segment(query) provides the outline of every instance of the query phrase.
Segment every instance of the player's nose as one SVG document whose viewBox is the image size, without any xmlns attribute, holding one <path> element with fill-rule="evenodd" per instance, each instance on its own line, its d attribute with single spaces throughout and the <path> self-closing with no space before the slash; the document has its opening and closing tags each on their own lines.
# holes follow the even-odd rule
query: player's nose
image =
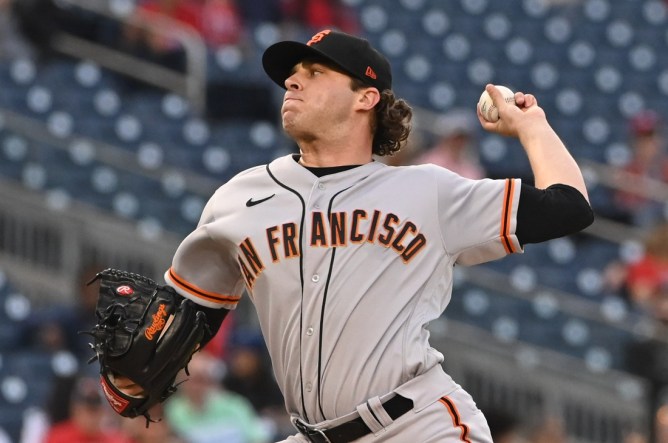
<svg viewBox="0 0 668 443">
<path fill-rule="evenodd" d="M 298 65 L 295 68 L 285 80 L 285 89 L 292 90 L 301 89 L 301 83 L 299 80 L 300 70 Z"/>
<path fill-rule="evenodd" d="M 284 83 L 287 90 L 297 90 L 301 89 L 301 84 L 298 79 L 298 72 L 293 72 L 293 73 L 289 75 L 286 79 Z"/>
</svg>

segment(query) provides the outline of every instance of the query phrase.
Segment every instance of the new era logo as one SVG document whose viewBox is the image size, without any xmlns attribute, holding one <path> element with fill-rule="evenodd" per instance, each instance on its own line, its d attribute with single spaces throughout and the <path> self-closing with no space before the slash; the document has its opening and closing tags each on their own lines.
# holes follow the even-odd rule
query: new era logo
<svg viewBox="0 0 668 443">
<path fill-rule="evenodd" d="M 377 80 L 377 75 L 373 69 L 369 66 L 366 69 L 365 75 L 375 80 L 376 78 Z"/>
</svg>

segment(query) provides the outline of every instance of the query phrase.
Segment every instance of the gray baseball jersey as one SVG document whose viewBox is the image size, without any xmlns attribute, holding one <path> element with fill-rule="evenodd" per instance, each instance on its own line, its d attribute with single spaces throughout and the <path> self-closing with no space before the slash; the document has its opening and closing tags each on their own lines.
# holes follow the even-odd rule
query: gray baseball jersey
<svg viewBox="0 0 668 443">
<path fill-rule="evenodd" d="M 392 167 L 376 162 L 318 178 L 289 155 L 241 173 L 219 188 L 208 202 L 197 228 L 181 243 L 164 278 L 182 295 L 206 306 L 234 309 L 246 289 L 256 308 L 276 376 L 290 413 L 312 423 L 335 419 L 350 413 L 369 399 L 396 391 L 413 399 L 417 407 L 431 403 L 459 388 L 448 376 L 430 377 L 441 385 L 435 390 L 412 386 L 410 381 L 442 363 L 444 355 L 429 346 L 427 325 L 443 313 L 451 296 L 454 263 L 469 265 L 496 259 L 521 250 L 515 232 L 520 180 L 468 180 L 435 165 Z"/>
</svg>

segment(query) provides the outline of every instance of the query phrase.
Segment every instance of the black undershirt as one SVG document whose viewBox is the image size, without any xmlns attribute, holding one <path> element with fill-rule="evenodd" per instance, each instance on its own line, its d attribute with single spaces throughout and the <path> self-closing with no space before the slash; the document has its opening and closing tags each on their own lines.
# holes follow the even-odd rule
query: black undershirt
<svg viewBox="0 0 668 443">
<path fill-rule="evenodd" d="M 563 184 L 550 185 L 545 191 L 523 183 L 520 190 L 520 197 L 518 207 L 516 235 L 521 245 L 542 242 L 578 232 L 591 224 L 594 218 L 593 212 L 588 202 L 578 190 L 571 186 Z M 318 177 L 341 172 L 361 165 L 345 165 L 347 166 L 323 167 L 304 167 Z M 299 156 L 295 156 L 295 160 L 299 160 Z"/>
</svg>

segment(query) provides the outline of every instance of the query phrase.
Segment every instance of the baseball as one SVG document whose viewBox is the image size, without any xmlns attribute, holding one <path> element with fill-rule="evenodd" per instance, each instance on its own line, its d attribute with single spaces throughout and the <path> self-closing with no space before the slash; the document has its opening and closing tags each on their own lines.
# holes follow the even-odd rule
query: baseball
<svg viewBox="0 0 668 443">
<path fill-rule="evenodd" d="M 485 119 L 490 122 L 495 122 L 499 120 L 498 108 L 494 105 L 491 97 L 485 89 L 481 95 L 478 103 L 481 113 Z M 497 89 L 501 92 L 504 98 L 507 103 L 514 103 L 514 92 L 510 89 L 504 86 L 499 85 L 495 85 Z"/>
</svg>

